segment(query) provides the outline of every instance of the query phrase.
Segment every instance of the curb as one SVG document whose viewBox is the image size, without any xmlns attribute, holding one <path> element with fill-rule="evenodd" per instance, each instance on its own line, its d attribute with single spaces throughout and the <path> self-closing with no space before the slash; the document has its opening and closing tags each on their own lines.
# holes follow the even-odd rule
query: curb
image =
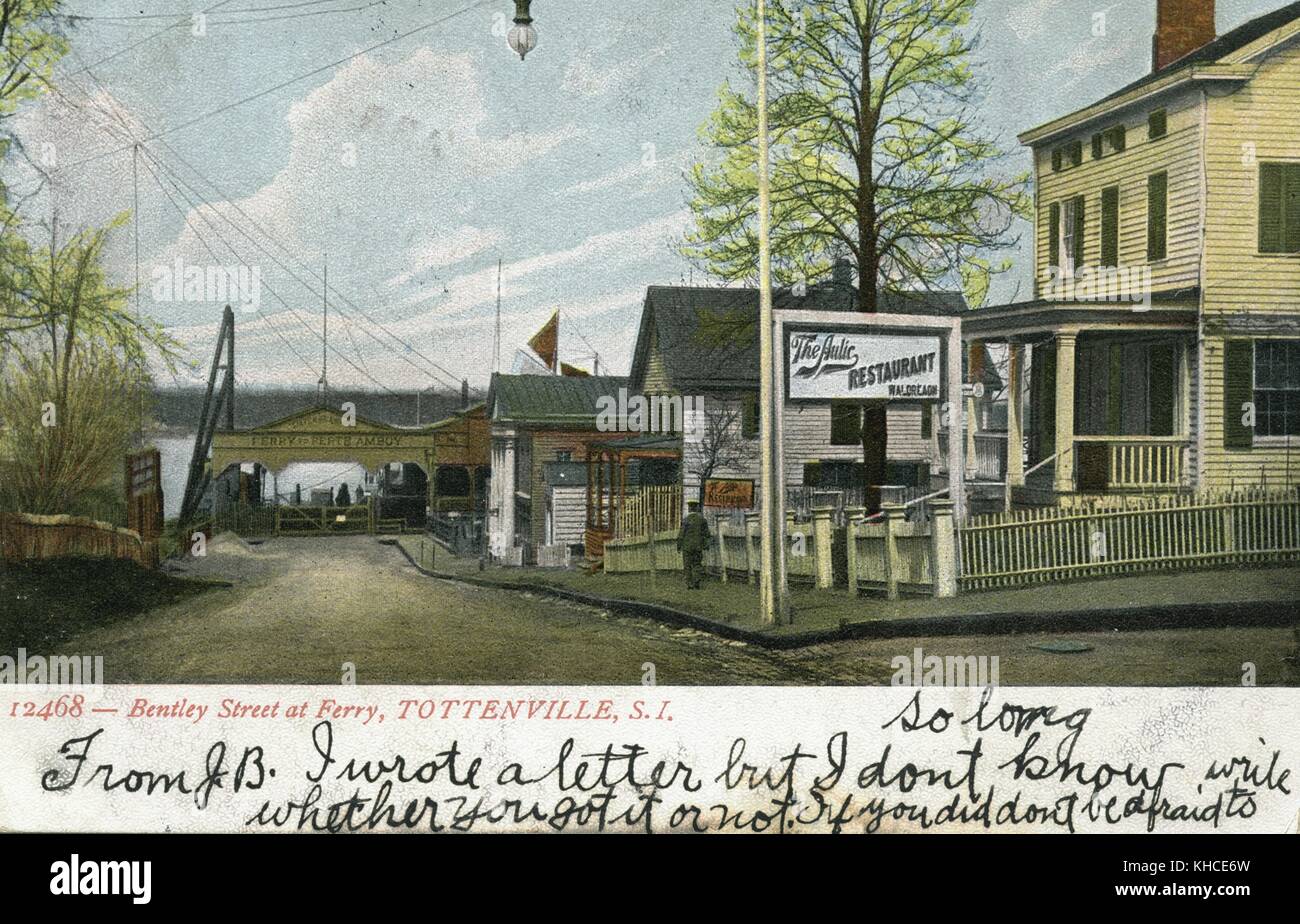
<svg viewBox="0 0 1300 924">
<path fill-rule="evenodd" d="M 742 641 L 769 650 L 788 650 L 819 644 L 858 639 L 897 639 L 915 637 L 955 637 L 975 635 L 1014 635 L 1044 632 L 1148 631 L 1162 629 L 1290 627 L 1300 623 L 1300 603 L 1273 601 L 1222 603 L 1173 604 L 1061 612 L 1016 612 L 904 618 L 842 624 L 838 627 L 776 635 L 739 627 L 660 604 L 598 596 L 543 584 L 526 584 L 434 571 L 419 565 L 402 545 L 391 542 L 415 569 L 428 577 L 479 587 L 533 593 L 606 609 L 619 615 L 651 619 L 671 625 L 701 630 L 726 639 Z"/>
</svg>

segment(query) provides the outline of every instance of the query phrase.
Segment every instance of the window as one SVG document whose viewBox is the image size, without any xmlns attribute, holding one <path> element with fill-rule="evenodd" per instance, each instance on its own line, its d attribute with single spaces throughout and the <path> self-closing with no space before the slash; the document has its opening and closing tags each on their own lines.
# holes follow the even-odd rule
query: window
<svg viewBox="0 0 1300 924">
<path fill-rule="evenodd" d="M 1119 267 L 1119 186 L 1104 188 L 1101 198 L 1101 243 L 1100 264 L 1104 267 Z"/>
<path fill-rule="evenodd" d="M 1059 264 L 1062 275 L 1069 276 L 1083 264 L 1083 237 L 1085 218 L 1085 201 L 1082 195 L 1065 201 L 1062 205 L 1060 224 L 1060 243 L 1058 254 L 1062 260 Z"/>
<path fill-rule="evenodd" d="M 1163 172 L 1148 177 L 1148 236 L 1147 257 L 1148 261 L 1156 261 L 1165 259 L 1167 255 L 1167 197 L 1168 175 Z"/>
<path fill-rule="evenodd" d="M 556 451 L 555 456 L 555 461 L 560 462 L 572 462 L 572 451 Z"/>
<path fill-rule="evenodd" d="M 758 439 L 760 427 L 759 412 L 759 397 L 754 394 L 749 394 L 742 397 L 741 408 L 741 434 L 743 439 Z"/>
<path fill-rule="evenodd" d="M 1052 152 L 1052 170 L 1055 172 L 1059 172 L 1063 169 L 1064 159 L 1064 153 L 1062 149 L 1058 148 Z"/>
<path fill-rule="evenodd" d="M 1167 133 L 1167 114 L 1166 110 L 1162 109 L 1150 113 L 1148 119 L 1148 136 L 1149 140 L 1156 140 L 1164 137 Z"/>
<path fill-rule="evenodd" d="M 1256 340 L 1254 344 L 1254 374 L 1255 436 L 1300 436 L 1300 340 Z"/>
<path fill-rule="evenodd" d="M 1265 163 L 1260 165 L 1259 226 L 1259 251 L 1266 254 L 1289 253 L 1300 253 L 1300 163 Z"/>
<path fill-rule="evenodd" d="M 1123 152 L 1126 148 L 1126 126 L 1120 125 L 1109 130 L 1108 135 L 1108 140 L 1111 150 L 1116 153 Z"/>
<path fill-rule="evenodd" d="M 1076 167 L 1082 165 L 1083 155 L 1082 141 L 1074 141 L 1066 146 L 1067 155 L 1071 165 Z"/>
<path fill-rule="evenodd" d="M 1096 133 L 1091 138 L 1091 155 L 1094 160 L 1103 158 L 1104 153 L 1104 138 L 1102 133 Z"/>
<path fill-rule="evenodd" d="M 839 402 L 831 402 L 831 446 L 847 446 L 859 444 L 861 440 L 861 406 L 855 403 Z"/>
</svg>

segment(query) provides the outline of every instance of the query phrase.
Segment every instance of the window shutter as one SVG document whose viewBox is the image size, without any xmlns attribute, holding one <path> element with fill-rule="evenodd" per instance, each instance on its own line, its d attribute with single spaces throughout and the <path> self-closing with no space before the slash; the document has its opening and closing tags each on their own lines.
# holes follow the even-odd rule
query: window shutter
<svg viewBox="0 0 1300 924">
<path fill-rule="evenodd" d="M 1293 163 L 1287 165 L 1284 174 L 1283 202 L 1284 246 L 1287 253 L 1300 253 L 1300 164 Z"/>
<path fill-rule="evenodd" d="M 1254 400 L 1253 374 L 1254 342 L 1247 339 L 1225 340 L 1224 349 L 1223 407 L 1224 419 L 1224 449 L 1250 449 L 1253 444 L 1253 428 L 1242 425 L 1243 405 Z"/>
<path fill-rule="evenodd" d="M 1101 238 L 1101 265 L 1105 267 L 1117 267 L 1119 263 L 1119 187 L 1109 187 L 1102 191 Z"/>
<path fill-rule="evenodd" d="M 1283 199 L 1285 172 L 1282 164 L 1261 164 L 1260 170 L 1259 221 L 1259 252 L 1264 253 L 1278 253 L 1283 251 Z"/>
<path fill-rule="evenodd" d="M 1167 111 L 1162 109 L 1150 113 L 1148 123 L 1148 134 L 1150 140 L 1154 140 L 1164 137 L 1167 133 Z"/>
<path fill-rule="evenodd" d="M 1101 159 L 1104 153 L 1103 136 L 1100 132 L 1091 136 L 1091 151 L 1093 159 Z"/>
<path fill-rule="evenodd" d="M 923 439 L 928 440 L 932 439 L 933 435 L 933 405 L 929 402 L 922 404 L 921 415 L 921 435 Z"/>
<path fill-rule="evenodd" d="M 1167 251 L 1167 173 L 1158 173 L 1148 178 L 1148 260 L 1153 261 L 1165 259 Z"/>
<path fill-rule="evenodd" d="M 814 461 L 805 463 L 803 473 L 803 482 L 805 487 L 819 487 L 821 479 L 821 467 L 819 462 Z"/>
<path fill-rule="evenodd" d="M 1061 208 L 1059 203 L 1053 203 L 1049 208 L 1049 266 L 1058 268 L 1061 266 L 1060 253 L 1060 240 Z"/>
<path fill-rule="evenodd" d="M 1084 265 L 1085 202 L 1085 196 L 1077 196 L 1075 200 L 1073 254 L 1073 263 L 1076 268 Z"/>
</svg>

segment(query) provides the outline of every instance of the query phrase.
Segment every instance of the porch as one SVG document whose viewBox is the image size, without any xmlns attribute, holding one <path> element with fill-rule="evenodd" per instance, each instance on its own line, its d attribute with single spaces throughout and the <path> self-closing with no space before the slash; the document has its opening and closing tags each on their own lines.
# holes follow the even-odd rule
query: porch
<svg viewBox="0 0 1300 924">
<path fill-rule="evenodd" d="M 1194 437 L 1196 392 L 1195 299 L 1160 308 L 1062 305 L 986 309 L 964 324 L 966 341 L 1002 344 L 1005 356 L 1008 397 L 1004 483 L 1011 505 L 1021 507 L 1069 505 L 1080 500 L 1137 495 L 1170 495 L 1188 492 L 1195 483 Z"/>
<path fill-rule="evenodd" d="M 680 528 L 683 510 L 681 482 L 681 442 L 679 438 L 646 435 L 589 445 L 587 454 L 585 554 L 589 562 L 602 559 L 606 541 L 625 536 Z"/>
</svg>

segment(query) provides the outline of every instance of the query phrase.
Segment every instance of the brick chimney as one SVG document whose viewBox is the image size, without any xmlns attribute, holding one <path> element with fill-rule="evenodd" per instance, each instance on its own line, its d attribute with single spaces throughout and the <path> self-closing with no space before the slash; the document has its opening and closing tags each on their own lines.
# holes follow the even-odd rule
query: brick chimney
<svg viewBox="0 0 1300 924">
<path fill-rule="evenodd" d="M 1157 71 L 1193 52 L 1198 50 L 1216 38 L 1215 0 L 1157 0 L 1157 15 L 1156 30 L 1153 40 L 1153 70 Z"/>
</svg>

